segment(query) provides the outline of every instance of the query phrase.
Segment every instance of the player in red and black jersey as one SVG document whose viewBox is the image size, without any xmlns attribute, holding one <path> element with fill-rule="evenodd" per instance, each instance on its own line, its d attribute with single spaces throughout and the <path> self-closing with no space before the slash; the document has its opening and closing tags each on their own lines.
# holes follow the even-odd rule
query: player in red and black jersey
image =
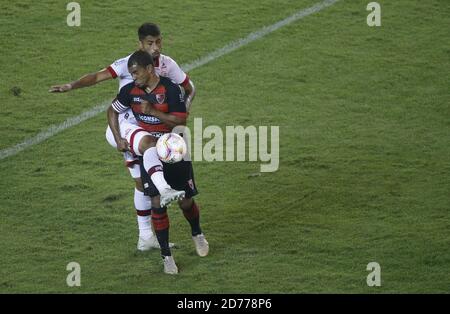
<svg viewBox="0 0 450 314">
<path fill-rule="evenodd" d="M 185 125 L 187 116 L 183 95 L 179 85 L 174 84 L 170 79 L 161 76 L 153 88 L 142 85 L 138 80 L 122 87 L 116 99 L 111 106 L 119 112 L 130 106 L 137 122 L 140 127 L 156 137 L 160 137 L 162 134 L 170 132 L 176 125 Z M 138 72 L 138 67 L 134 67 L 134 71 Z"/>
<path fill-rule="evenodd" d="M 183 94 L 179 86 L 173 83 L 168 79 L 158 76 L 154 70 L 153 58 L 146 52 L 138 51 L 131 55 L 128 61 L 128 69 L 133 78 L 134 82 L 122 87 L 117 97 L 113 102 L 108 110 L 108 121 L 117 144 L 118 150 L 123 151 L 129 150 L 142 158 L 141 167 L 145 168 L 142 175 L 145 192 L 151 197 L 152 203 L 151 211 L 153 224 L 161 249 L 161 253 L 164 260 L 164 269 L 166 273 L 175 274 L 178 270 L 169 248 L 169 221 L 165 205 L 176 198 L 185 197 L 179 200 L 179 205 L 191 226 L 192 235 L 198 255 L 206 256 L 209 250 L 209 246 L 201 230 L 199 220 L 199 209 L 193 198 L 197 193 L 193 176 L 192 163 L 184 160 L 174 164 L 163 164 L 159 159 L 155 147 L 157 139 L 161 134 L 168 133 L 176 126 L 186 124 L 186 110 Z M 118 123 L 118 115 L 130 107 L 139 125 Z"/>
<path fill-rule="evenodd" d="M 155 72 L 159 75 L 168 78 L 173 82 L 182 86 L 185 92 L 185 102 L 187 111 L 189 111 L 196 92 L 194 85 L 188 76 L 172 58 L 162 53 L 162 46 L 163 38 L 159 26 L 153 23 L 144 23 L 137 29 L 138 41 L 138 46 L 140 50 L 146 51 L 153 56 Z M 133 155 L 131 152 L 127 151 L 123 153 L 125 164 L 135 184 L 133 205 L 136 210 L 139 233 L 137 245 L 137 249 L 141 251 L 146 251 L 155 248 L 160 248 L 156 237 L 151 226 L 151 220 L 150 213 L 151 205 L 150 198 L 144 194 L 144 189 L 142 185 L 141 172 L 138 157 Z M 64 92 L 94 85 L 103 81 L 118 78 L 119 89 L 134 80 L 128 70 L 128 61 L 131 54 L 117 60 L 107 67 L 95 73 L 87 74 L 73 82 L 54 86 L 48 91 L 53 92 Z M 131 109 L 119 114 L 119 124 L 123 121 L 137 124 Z M 105 134 L 108 142 L 112 147 L 118 148 L 109 125 Z"/>
</svg>

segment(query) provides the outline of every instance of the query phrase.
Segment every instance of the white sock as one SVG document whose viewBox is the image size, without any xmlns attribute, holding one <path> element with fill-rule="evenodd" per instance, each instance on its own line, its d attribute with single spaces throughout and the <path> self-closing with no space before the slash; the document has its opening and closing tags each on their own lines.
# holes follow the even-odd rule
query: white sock
<svg viewBox="0 0 450 314">
<path fill-rule="evenodd" d="M 143 240 L 147 240 L 151 238 L 154 234 L 151 227 L 151 216 L 137 216 L 137 218 L 139 229 L 139 237 L 143 239 Z"/>
<path fill-rule="evenodd" d="M 163 171 L 163 167 L 162 163 L 159 159 L 157 153 L 156 147 L 151 147 L 145 151 L 143 157 L 144 163 L 144 167 L 146 171 L 153 170 L 150 176 L 153 183 L 160 192 L 170 187 L 166 181 L 164 177 Z"/>
<path fill-rule="evenodd" d="M 154 235 L 152 228 L 151 217 L 150 212 L 147 216 L 143 216 L 137 215 L 138 226 L 139 230 L 139 237 L 143 238 L 145 241 Z M 134 199 L 135 207 L 137 211 L 149 211 L 151 208 L 151 201 L 149 196 L 145 196 L 144 193 L 136 189 L 135 190 Z"/>
<path fill-rule="evenodd" d="M 151 228 L 151 216 L 137 216 L 137 218 L 139 229 L 139 237 L 143 239 L 143 240 L 147 240 L 151 238 L 154 234 Z"/>
</svg>

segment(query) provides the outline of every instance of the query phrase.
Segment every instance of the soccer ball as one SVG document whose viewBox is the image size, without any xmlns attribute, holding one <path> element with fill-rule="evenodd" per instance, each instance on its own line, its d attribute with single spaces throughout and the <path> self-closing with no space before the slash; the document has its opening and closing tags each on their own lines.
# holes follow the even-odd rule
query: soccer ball
<svg viewBox="0 0 450 314">
<path fill-rule="evenodd" d="M 175 163 L 181 161 L 185 155 L 187 150 L 186 144 L 183 138 L 179 135 L 175 133 L 166 133 L 159 138 L 156 144 L 157 153 L 160 160 L 166 163 Z"/>
</svg>

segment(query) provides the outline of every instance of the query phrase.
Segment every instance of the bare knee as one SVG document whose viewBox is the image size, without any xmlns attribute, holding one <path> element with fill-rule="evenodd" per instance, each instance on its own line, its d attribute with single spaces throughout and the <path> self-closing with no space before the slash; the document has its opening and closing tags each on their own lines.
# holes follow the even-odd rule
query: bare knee
<svg viewBox="0 0 450 314">
<path fill-rule="evenodd" d="M 135 183 L 135 187 L 138 191 L 143 192 L 144 192 L 144 188 L 143 187 L 141 178 L 140 177 L 138 178 L 134 178 Z"/>
<path fill-rule="evenodd" d="M 151 197 L 151 204 L 152 208 L 159 208 L 161 207 L 160 202 L 160 197 L 158 194 L 157 196 Z"/>
<path fill-rule="evenodd" d="M 184 198 L 180 200 L 178 200 L 178 202 L 180 209 L 185 210 L 190 210 L 192 208 L 193 202 L 194 201 L 193 198 Z"/>
<path fill-rule="evenodd" d="M 156 140 L 153 136 L 147 135 L 149 136 L 144 136 L 139 143 L 139 150 L 141 154 L 144 154 L 145 151 L 150 148 L 156 146 Z"/>
</svg>

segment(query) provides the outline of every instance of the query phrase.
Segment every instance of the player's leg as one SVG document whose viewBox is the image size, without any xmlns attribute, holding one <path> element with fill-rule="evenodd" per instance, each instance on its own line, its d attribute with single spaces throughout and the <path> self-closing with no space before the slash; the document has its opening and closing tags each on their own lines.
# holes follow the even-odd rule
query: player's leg
<svg viewBox="0 0 450 314">
<path fill-rule="evenodd" d="M 200 211 L 198 206 L 194 200 L 193 198 L 185 198 L 183 199 L 178 201 L 179 207 L 182 211 L 184 216 L 189 223 L 191 228 L 191 232 L 192 236 L 196 236 L 202 233 L 202 231 L 200 225 Z"/>
<path fill-rule="evenodd" d="M 193 198 L 185 198 L 179 201 L 179 206 L 182 211 L 184 216 L 189 223 L 191 227 L 191 231 L 192 237 L 196 250 L 197 254 L 202 257 L 208 256 L 209 250 L 209 244 L 204 235 L 201 229 L 200 224 L 200 211 L 199 207 Z"/>
<path fill-rule="evenodd" d="M 155 232 L 161 249 L 161 257 L 163 258 L 164 266 L 164 272 L 170 274 L 174 274 L 178 273 L 178 269 L 176 265 L 171 251 L 169 245 L 169 219 L 167 213 L 167 207 L 156 206 L 152 208 L 152 221 Z M 156 198 L 160 198 L 157 195 Z"/>
<path fill-rule="evenodd" d="M 125 164 L 131 175 L 135 183 L 134 196 L 134 204 L 137 216 L 137 220 L 139 232 L 139 236 L 137 245 L 137 249 L 141 251 L 146 251 L 155 248 L 159 248 L 159 245 L 155 235 L 152 230 L 151 215 L 151 202 L 149 196 L 144 195 L 138 157 L 130 152 L 125 152 L 123 155 Z M 106 138 L 108 142 L 112 147 L 116 148 L 116 143 L 110 127 L 108 125 L 106 132 Z M 126 131 L 129 126 L 124 119 L 120 119 L 121 123 L 121 130 Z"/>
<path fill-rule="evenodd" d="M 146 173 L 144 168 L 140 162 L 135 166 L 140 168 L 139 174 L 142 176 L 136 179 L 136 187 L 139 192 L 140 196 L 145 203 L 146 210 L 141 213 L 146 215 L 140 215 L 140 231 L 142 226 L 146 229 L 150 228 L 152 234 L 149 239 L 141 239 L 141 232 L 139 239 L 138 248 L 139 250 L 139 245 L 144 246 L 147 250 L 153 248 L 161 248 L 157 234 L 156 237 L 151 229 L 152 222 L 151 215 L 153 209 L 157 209 L 161 208 L 159 192 L 158 191 L 151 180 L 150 176 Z M 176 245 L 173 243 L 169 243 L 167 237 L 167 242 L 168 243 L 164 242 L 163 249 L 167 244 L 170 249 Z M 143 159 L 140 157 L 140 161 Z M 141 217 L 144 216 L 145 218 Z"/>
<path fill-rule="evenodd" d="M 142 186 L 141 179 L 140 177 L 134 180 L 136 185 L 135 190 L 134 201 L 136 210 L 138 226 L 139 230 L 139 236 L 138 240 L 137 249 L 141 251 L 145 251 L 156 248 L 160 248 L 157 238 L 152 229 L 151 210 L 151 202 L 150 197 L 144 195 L 143 187 Z"/>
<path fill-rule="evenodd" d="M 185 192 L 172 189 L 165 179 L 163 172 L 163 166 L 157 154 L 156 146 L 156 139 L 143 129 L 137 128 L 128 133 L 126 138 L 130 144 L 130 148 L 137 156 L 142 156 L 143 164 L 146 173 L 148 173 L 154 185 L 155 185 L 161 196 L 160 200 L 162 207 L 177 199 L 184 197 Z"/>
<path fill-rule="evenodd" d="M 144 171 L 142 163 L 141 166 L 142 180 L 145 194 L 151 196 L 151 203 L 152 207 L 151 211 L 153 228 L 155 232 L 161 250 L 161 254 L 164 264 L 164 272 L 170 274 L 174 274 L 178 273 L 178 270 L 172 255 L 171 249 L 171 243 L 169 243 L 169 218 L 167 214 L 167 207 L 161 205 L 159 192 L 158 190 L 152 181 L 150 176 Z"/>
<path fill-rule="evenodd" d="M 207 256 L 209 252 L 209 245 L 202 231 L 200 224 L 200 210 L 198 205 L 195 201 L 193 197 L 198 194 L 198 191 L 195 183 L 193 170 L 192 166 L 192 162 L 184 160 L 178 163 L 164 165 L 164 173 L 169 184 L 176 189 L 186 191 L 185 198 L 178 201 L 179 206 L 182 211 L 184 216 L 189 223 L 191 228 L 191 233 L 195 246 L 198 255 L 202 257 Z"/>
</svg>

